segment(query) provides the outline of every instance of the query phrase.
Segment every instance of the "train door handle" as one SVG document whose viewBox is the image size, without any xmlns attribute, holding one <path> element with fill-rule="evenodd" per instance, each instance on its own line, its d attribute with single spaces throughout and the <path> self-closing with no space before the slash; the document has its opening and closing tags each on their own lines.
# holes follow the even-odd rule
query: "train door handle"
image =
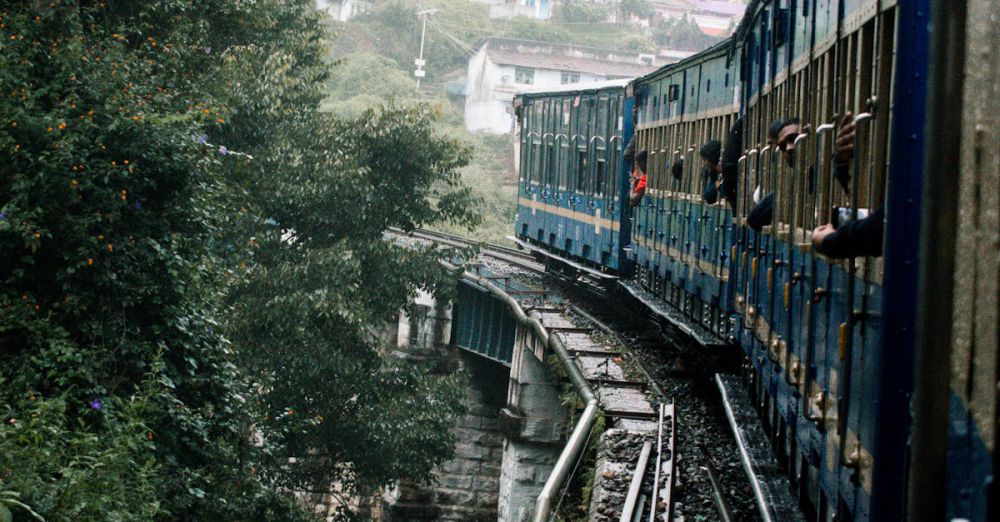
<svg viewBox="0 0 1000 522">
<path fill-rule="evenodd" d="M 809 395 L 804 402 L 804 408 L 803 415 L 806 419 L 814 424 L 819 431 L 824 431 L 828 398 L 826 393 L 821 390 L 815 394 Z"/>
<path fill-rule="evenodd" d="M 782 347 L 783 343 L 782 339 L 778 336 L 774 336 L 771 340 L 768 347 L 768 357 L 771 362 L 779 362 L 781 358 L 779 352 Z"/>
</svg>

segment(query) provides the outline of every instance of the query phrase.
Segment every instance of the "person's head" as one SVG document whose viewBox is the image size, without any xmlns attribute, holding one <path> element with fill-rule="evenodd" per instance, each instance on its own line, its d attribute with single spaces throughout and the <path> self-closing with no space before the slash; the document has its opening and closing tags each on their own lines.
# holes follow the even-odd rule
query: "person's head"
<svg viewBox="0 0 1000 522">
<path fill-rule="evenodd" d="M 671 173 L 674 178 L 679 181 L 683 178 L 683 158 L 679 158 L 671 167 Z"/>
<path fill-rule="evenodd" d="M 646 173 L 647 169 L 647 162 L 648 154 L 646 150 L 640 150 L 636 155 L 635 161 L 642 173 Z"/>
<path fill-rule="evenodd" d="M 795 140 L 798 136 L 800 131 L 800 120 L 796 116 L 783 121 L 777 131 L 774 137 L 776 147 L 781 150 L 788 165 L 793 165 L 795 157 Z"/>
<path fill-rule="evenodd" d="M 768 137 L 767 144 L 771 146 L 776 146 L 778 136 L 785 123 L 785 119 L 778 119 L 773 121 L 768 130 Z"/>
<path fill-rule="evenodd" d="M 702 146 L 699 153 L 705 168 L 712 172 L 716 172 L 721 170 L 720 164 L 721 150 L 721 142 L 718 140 L 710 140 Z"/>
</svg>

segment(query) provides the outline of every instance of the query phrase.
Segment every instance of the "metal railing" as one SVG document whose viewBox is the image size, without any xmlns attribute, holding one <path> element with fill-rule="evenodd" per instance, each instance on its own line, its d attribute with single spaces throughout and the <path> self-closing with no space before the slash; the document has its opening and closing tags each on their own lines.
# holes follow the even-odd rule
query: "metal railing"
<svg viewBox="0 0 1000 522">
<path fill-rule="evenodd" d="M 598 400 L 594 392 L 566 348 L 561 338 L 555 333 L 550 334 L 538 319 L 527 315 L 516 300 L 485 277 L 465 272 L 462 279 L 475 283 L 491 292 L 507 304 L 519 325 L 526 327 L 556 355 L 579 396 L 583 400 L 585 407 L 545 484 L 536 501 L 536 507 L 533 521 L 538 522 L 548 521 L 554 498 L 571 470 L 572 465 L 586 444 L 587 437 L 591 430 L 598 412 Z"/>
</svg>

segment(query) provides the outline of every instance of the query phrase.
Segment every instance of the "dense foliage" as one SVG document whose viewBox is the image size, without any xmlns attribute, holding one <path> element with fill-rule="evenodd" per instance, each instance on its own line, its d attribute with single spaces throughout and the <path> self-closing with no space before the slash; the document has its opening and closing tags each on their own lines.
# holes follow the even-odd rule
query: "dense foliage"
<svg viewBox="0 0 1000 522">
<path fill-rule="evenodd" d="M 447 420 L 459 404 L 450 383 L 413 366 L 396 366 L 379 354 L 380 342 L 368 326 L 389 321 L 419 287 L 446 293 L 452 279 L 433 251 L 416 252 L 381 240 L 388 226 L 409 228 L 443 222 L 465 226 L 477 223 L 468 189 L 461 188 L 458 170 L 468 158 L 462 146 L 433 132 L 434 111 L 420 108 L 376 108 L 348 121 L 318 110 L 328 73 L 326 35 L 309 0 L 151 0 L 139 2 L 37 1 L 7 2 L 0 9 L 0 283 L 0 459 L 0 518 L 26 516 L 31 507 L 48 519 L 148 520 L 152 519 L 291 520 L 308 518 L 289 491 L 327 491 L 335 481 L 346 495 L 363 494 L 397 479 L 426 480 L 432 466 L 451 454 Z"/>
<path fill-rule="evenodd" d="M 558 22 L 578 24 L 592 24 L 607 22 L 610 14 L 609 6 L 603 4 L 568 1 L 557 5 L 553 15 L 553 19 Z"/>
<path fill-rule="evenodd" d="M 724 38 L 705 34 L 694 21 L 685 16 L 684 18 L 662 20 L 653 30 L 653 38 L 657 44 L 670 49 L 695 53 L 721 42 Z M 736 28 L 731 26 L 731 30 Z"/>
</svg>

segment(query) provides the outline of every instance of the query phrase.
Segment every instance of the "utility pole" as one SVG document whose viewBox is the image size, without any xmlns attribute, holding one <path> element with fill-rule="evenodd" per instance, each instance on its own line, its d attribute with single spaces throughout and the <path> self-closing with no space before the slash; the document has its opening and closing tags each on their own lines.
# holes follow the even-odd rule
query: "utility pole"
<svg viewBox="0 0 1000 522">
<path fill-rule="evenodd" d="M 416 83 L 417 89 L 419 89 L 421 80 L 425 75 L 423 68 L 425 65 L 425 61 L 423 58 L 424 45 L 427 21 L 430 15 L 438 11 L 436 9 L 430 9 L 417 12 L 417 16 L 422 20 L 422 29 L 419 56 L 415 61 L 416 69 L 413 71 L 416 78 Z"/>
</svg>

